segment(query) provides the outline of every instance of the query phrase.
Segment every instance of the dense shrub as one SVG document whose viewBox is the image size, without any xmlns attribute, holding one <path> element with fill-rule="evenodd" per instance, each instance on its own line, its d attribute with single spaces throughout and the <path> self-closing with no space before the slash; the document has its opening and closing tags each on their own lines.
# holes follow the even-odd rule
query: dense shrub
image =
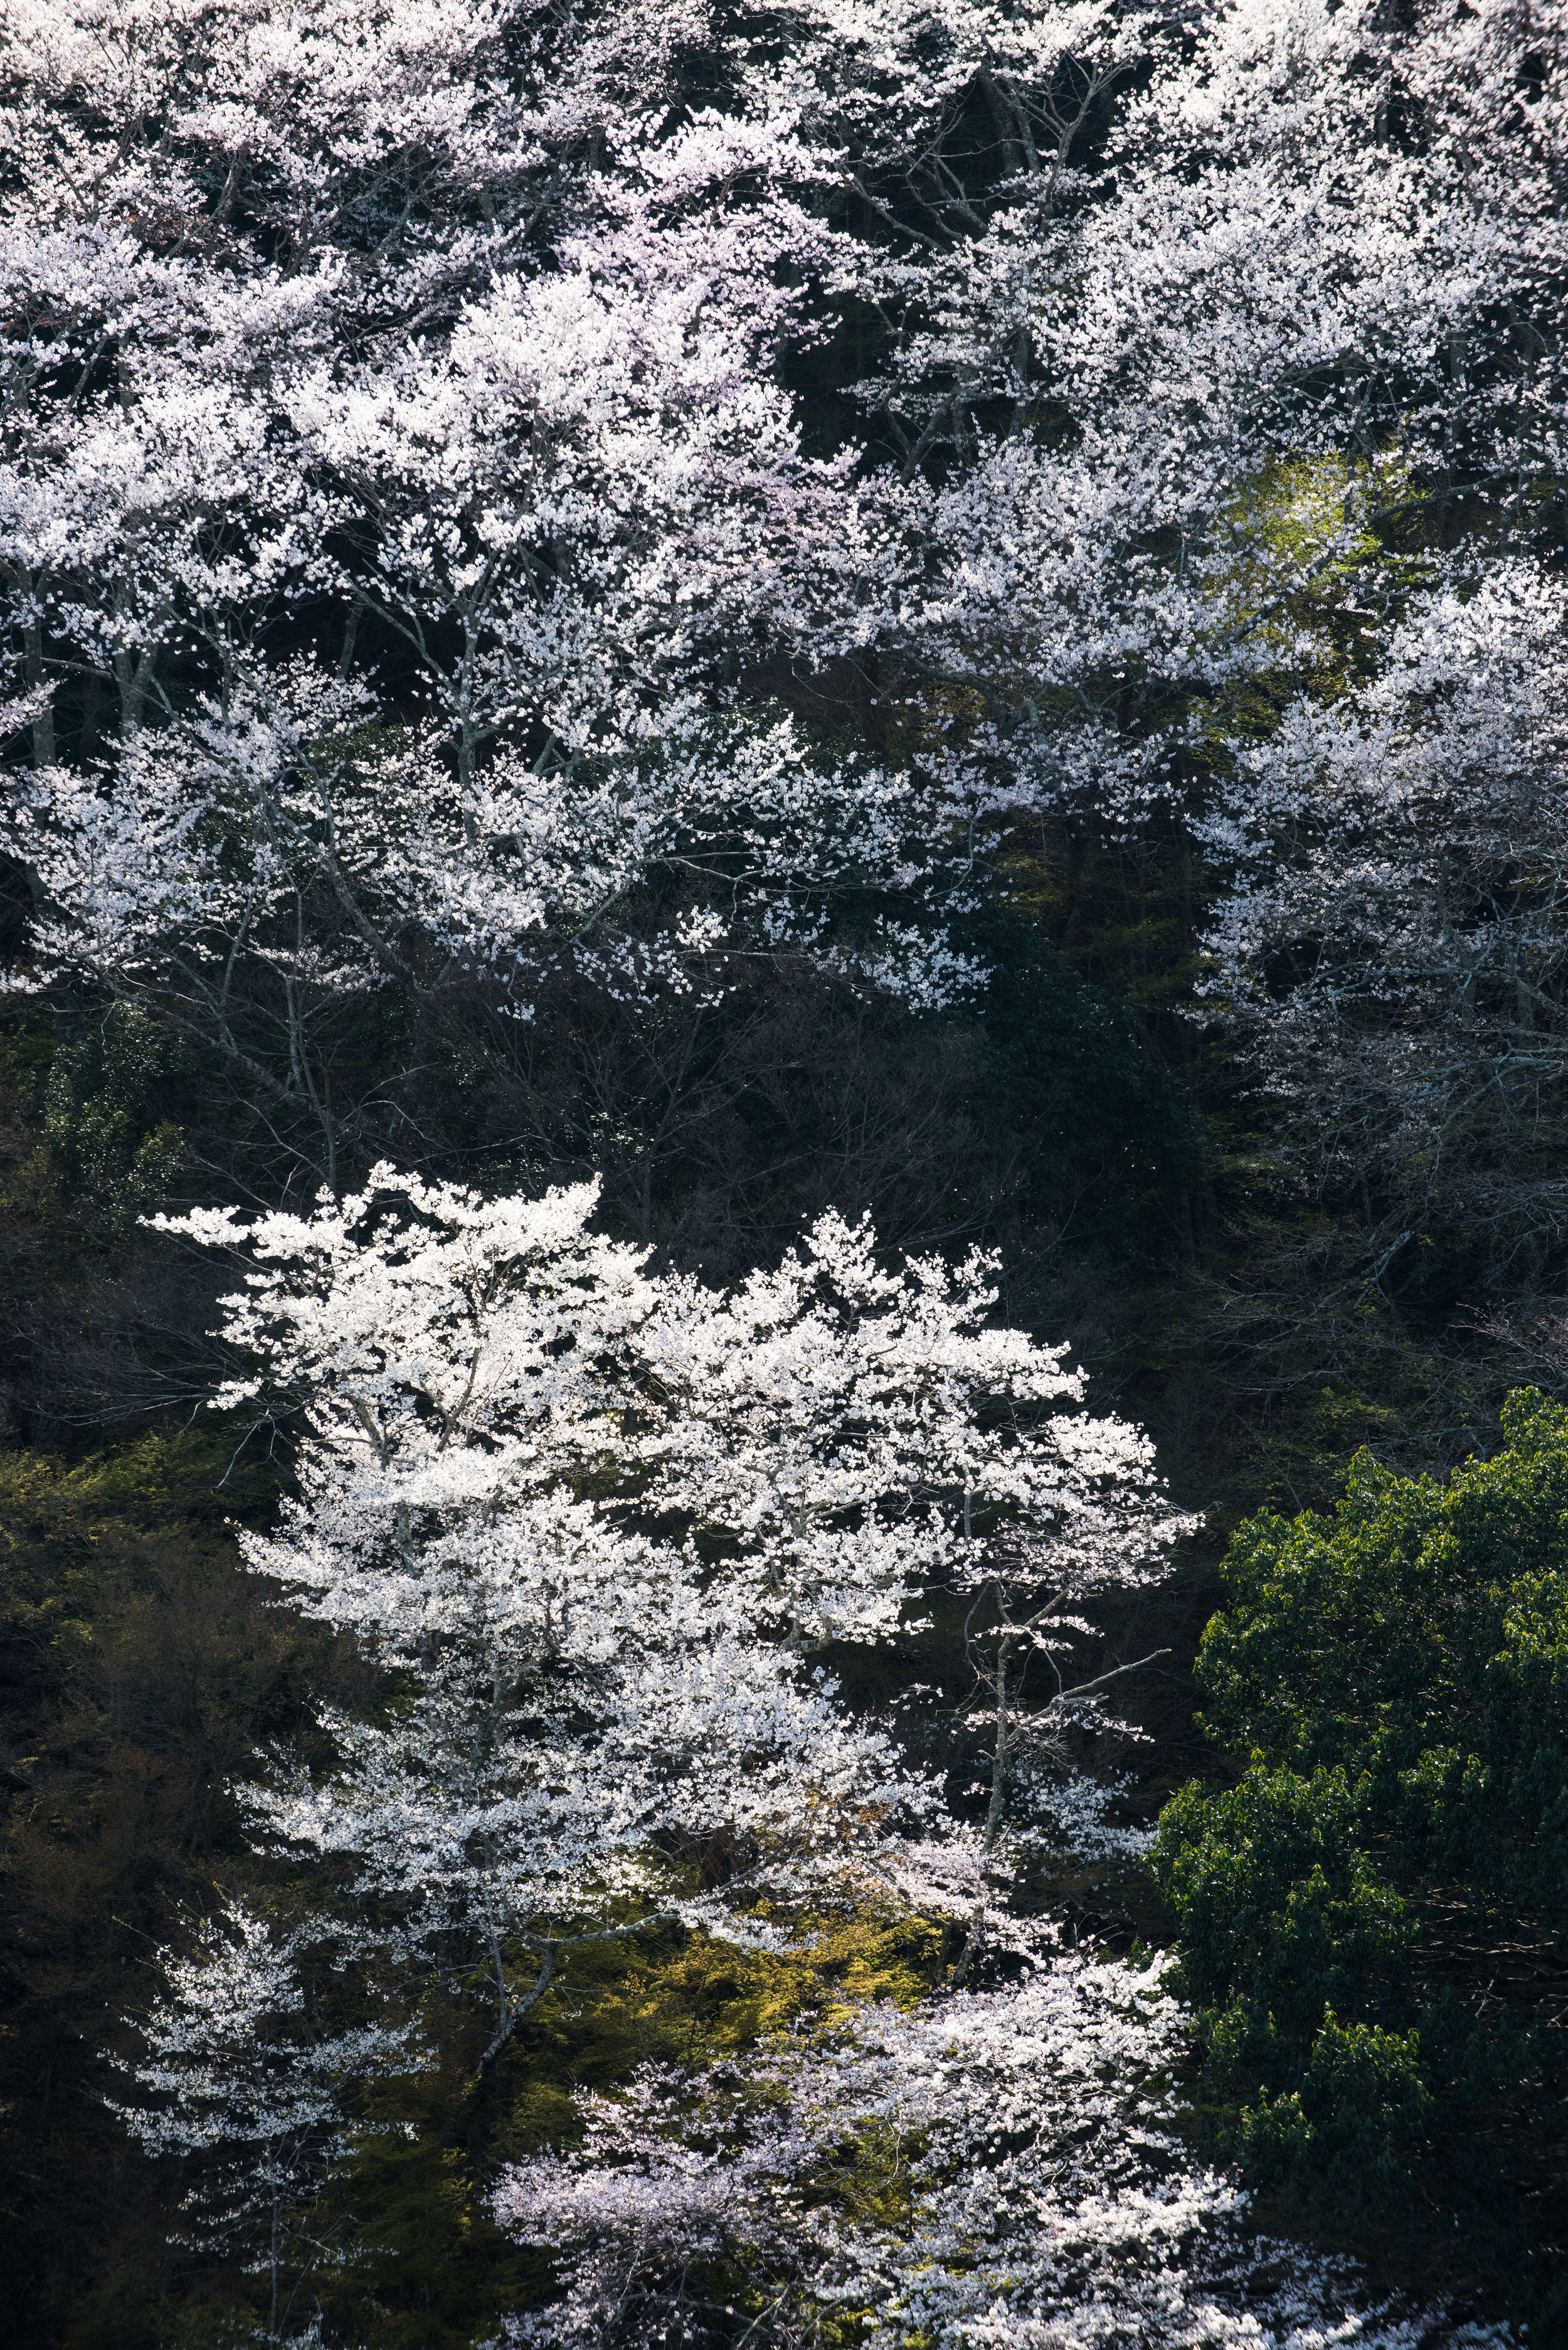
<svg viewBox="0 0 1568 2350">
<path fill-rule="evenodd" d="M 1568 1410 L 1524 1389 L 1505 1407 L 1503 1451 L 1438 1481 L 1400 1476 L 1359 1455 L 1336 1515 L 1255 1516 L 1237 1531 L 1224 1569 L 1231 1604 L 1207 1629 L 1197 1665 L 1208 1733 L 1245 1767 L 1231 1787 L 1185 1786 L 1163 1814 L 1155 1868 L 1179 1918 L 1203 2055 L 1201 2105 L 1210 2132 L 1295 2208 L 1345 2210 L 1386 2244 L 1393 2232 L 1461 2242 L 1469 2266 L 1534 2273 L 1560 2227 L 1561 2095 L 1568 2077 L 1556 1991 L 1568 1922 L 1568 1806 L 1563 1796 L 1568 1700 Z"/>
</svg>

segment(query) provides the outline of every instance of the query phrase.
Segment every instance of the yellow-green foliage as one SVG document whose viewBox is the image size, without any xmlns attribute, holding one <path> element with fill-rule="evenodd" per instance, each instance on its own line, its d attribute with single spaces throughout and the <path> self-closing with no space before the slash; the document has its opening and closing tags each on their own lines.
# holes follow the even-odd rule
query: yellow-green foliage
<svg viewBox="0 0 1568 2350">
<path fill-rule="evenodd" d="M 501 2166 L 543 2146 L 570 2144 L 576 2134 L 576 2093 L 613 2094 L 639 2064 L 650 2061 L 696 2069 L 755 2050 L 762 2076 L 770 2047 L 796 2027 L 834 2034 L 870 2002 L 914 2005 L 942 1974 L 942 1929 L 928 1921 L 846 1903 L 842 1911 L 794 1918 L 790 1949 L 767 1954 L 677 1932 L 588 1949 L 527 2018 L 492 2078 L 472 2070 L 483 2034 L 477 2016 L 432 1994 L 425 2022 L 442 2060 L 435 2070 L 379 2087 L 367 2101 L 357 2160 L 309 2223 L 334 2253 L 310 2280 L 346 2338 L 384 2350 L 457 2350 L 494 2336 L 501 2316 L 549 2291 L 548 2262 L 507 2242 L 489 2218 L 487 2191 Z M 906 2185 L 898 2150 L 867 2133 L 840 2153 L 816 2191 L 865 2216 L 897 2217 Z"/>
<path fill-rule="evenodd" d="M 1251 671 L 1245 682 L 1197 703 L 1203 755 L 1222 765 L 1233 743 L 1267 735 L 1285 702 L 1303 692 L 1332 702 L 1366 671 L 1380 626 L 1416 584 L 1419 559 L 1390 553 L 1378 524 L 1407 487 L 1407 470 L 1395 454 L 1362 461 L 1333 453 L 1276 460 L 1246 479 L 1220 520 L 1230 539 L 1221 567 L 1222 605 L 1210 636 L 1216 648 L 1241 637 L 1276 659 Z"/>
<path fill-rule="evenodd" d="M 152 1435 L 76 1461 L 23 1451 L 0 1456 L 0 1613 L 11 1656 L 24 1659 L 26 1725 L 7 1789 L 0 1910 L 15 1958 L 0 2088 L 11 2100 L 8 2239 L 29 2208 L 50 2210 L 51 2276 L 28 2280 L 72 2350 L 189 2350 L 249 2338 L 265 2285 L 232 2263 L 168 2249 L 175 2178 L 124 2153 L 92 2062 L 109 2015 L 131 2015 L 154 1987 L 156 1950 L 232 1888 L 287 1910 L 294 1888 L 252 1858 L 234 1796 L 266 1742 L 298 1734 L 323 1692 L 362 1705 L 375 1694 L 352 1656 L 285 1609 L 239 1567 L 228 1517 L 266 1506 L 273 1487 L 261 1472 L 230 1469 L 233 1438 Z M 291 2215 L 287 2279 L 305 2309 L 322 2301 L 341 2340 L 444 2350 L 493 2337 L 501 2317 L 546 2289 L 545 2264 L 504 2240 L 488 2215 L 487 2190 L 504 2160 L 571 2135 L 576 2090 L 612 2091 L 648 2058 L 694 2067 L 774 2043 L 796 2025 L 831 2033 L 868 2001 L 916 2002 L 942 1971 L 940 1928 L 846 1904 L 794 1919 L 789 1950 L 772 1956 L 670 1932 L 586 1950 L 534 2012 L 493 2074 L 477 2070 L 486 2026 L 474 2003 L 432 1991 L 424 2017 L 439 2060 L 429 2072 L 380 2085 L 363 2100 L 356 2160 L 319 2204 Z M 844 2151 L 821 2192 L 888 2216 L 901 2172 L 895 2153 L 867 2139 Z"/>
</svg>

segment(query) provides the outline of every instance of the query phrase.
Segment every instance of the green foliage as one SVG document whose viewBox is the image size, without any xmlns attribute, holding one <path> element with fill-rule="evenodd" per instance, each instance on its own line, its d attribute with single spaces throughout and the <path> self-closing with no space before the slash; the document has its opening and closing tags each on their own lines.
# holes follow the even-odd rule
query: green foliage
<svg viewBox="0 0 1568 2350">
<path fill-rule="evenodd" d="M 421 2074 L 377 2085 L 367 2095 L 356 2159 L 295 2227 L 299 2243 L 318 2248 L 296 2301 L 323 2312 L 328 2339 L 385 2350 L 461 2350 L 496 2336 L 504 2317 L 548 2297 L 552 2277 L 546 2259 L 505 2239 L 491 2219 L 486 2193 L 500 2167 L 537 2147 L 571 2142 L 580 2129 L 573 2096 L 581 2089 L 612 2094 L 639 2064 L 651 2060 L 701 2071 L 717 2060 L 768 2043 L 802 2025 L 830 2033 L 867 2000 L 913 2005 L 940 1974 L 942 1933 L 924 1921 L 847 1906 L 840 1915 L 796 1918 L 791 1947 L 777 1954 L 742 1950 L 676 1931 L 587 1950 L 533 2012 L 492 2074 L 478 2070 L 486 2025 L 472 2008 L 432 1990 L 424 2020 L 438 2063 Z M 873 2136 L 844 2152 L 822 2194 L 857 2208 L 908 2191 L 900 2149 L 877 2145 Z M 253 2289 L 235 2274 L 207 2278 L 193 2300 L 209 2329 L 218 2308 L 242 2313 Z M 171 2347 L 212 2337 L 199 2330 L 170 2334 Z M 750 2290 L 744 2276 L 725 2279 L 740 2307 Z"/>
<path fill-rule="evenodd" d="M 1435 2100 L 1422 2073 L 1419 2033 L 1413 2030 L 1402 2035 L 1366 2024 L 1343 2024 L 1330 2009 L 1314 2037 L 1300 2086 L 1272 2097 L 1261 2085 L 1257 2106 L 1242 2108 L 1236 2128 L 1236 2148 L 1255 2175 L 1272 2184 L 1333 2178 L 1345 2183 L 1359 2214 L 1380 2212 L 1395 2192 L 1407 2190 L 1410 2179 L 1409 2155 L 1424 2147 Z"/>
<path fill-rule="evenodd" d="M 1359 1804 L 1342 1771 L 1319 1771 L 1309 1779 L 1257 1765 L 1231 1790 L 1211 1794 L 1189 1783 L 1162 1814 L 1158 1866 L 1163 1888 L 1179 1911 L 1189 1947 L 1187 1971 L 1194 1996 L 1215 2008 L 1244 1986 L 1244 2012 L 1255 2019 L 1257 2035 L 1272 2045 L 1310 2037 L 1328 2008 L 1367 2019 L 1398 2012 L 1411 1929 L 1405 1903 L 1379 1876 L 1357 1841 Z"/>
<path fill-rule="evenodd" d="M 1547 1919 L 1568 1899 L 1568 1411 L 1528 1389 L 1511 1396 L 1504 1410 L 1505 1451 L 1454 1472 L 1447 1484 L 1397 1476 L 1359 1455 L 1336 1519 L 1257 1517 L 1238 1532 L 1225 1570 L 1235 1604 L 1207 1630 L 1197 1667 L 1210 1732 L 1232 1752 L 1256 1748 L 1302 1772 L 1332 1767 L 1366 1783 L 1360 1808 L 1376 1831 L 1387 1838 L 1400 1877 L 1465 1882 L 1470 1899 Z"/>
<path fill-rule="evenodd" d="M 1207 1731 L 1247 1765 L 1234 1786 L 1185 1786 L 1162 1814 L 1155 1873 L 1179 1921 L 1187 1981 L 1199 2010 L 1201 2106 L 1209 2129 L 1295 2208 L 1347 2215 L 1382 2246 L 1460 2230 L 1469 2270 L 1511 2279 L 1520 2307 L 1529 2306 L 1551 2226 L 1538 2208 L 1562 2157 L 1558 2104 L 1568 2069 L 1552 1986 L 1568 1936 L 1568 1410 L 1527 1389 L 1508 1400 L 1502 1452 L 1438 1481 L 1398 1476 L 1360 1454 L 1335 1516 L 1255 1517 L 1238 1530 L 1224 1567 L 1231 1605 L 1208 1627 L 1197 1663 Z"/>
<path fill-rule="evenodd" d="M 170 1191 L 181 1164 L 182 1143 L 179 1128 L 158 1110 L 183 1056 L 180 1049 L 146 1013 L 123 1005 L 112 1005 L 82 1038 L 57 1051 L 44 1091 L 44 1131 L 64 1194 L 74 1206 L 119 1224 L 152 1208 Z"/>
</svg>

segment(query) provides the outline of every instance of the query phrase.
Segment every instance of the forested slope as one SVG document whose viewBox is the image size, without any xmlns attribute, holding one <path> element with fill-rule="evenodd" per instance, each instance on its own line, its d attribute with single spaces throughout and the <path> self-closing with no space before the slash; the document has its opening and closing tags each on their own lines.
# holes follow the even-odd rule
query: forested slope
<svg viewBox="0 0 1568 2350">
<path fill-rule="evenodd" d="M 1027 2345 L 1568 2339 L 1563 1978 L 1568 1874 L 1565 1327 L 1564 11 L 1550 0 L 1209 5 L 688 0 L 0 0 L 4 862 L 0 1241 L 5 1262 L 3 2337 L 18 2345 Z"/>
</svg>

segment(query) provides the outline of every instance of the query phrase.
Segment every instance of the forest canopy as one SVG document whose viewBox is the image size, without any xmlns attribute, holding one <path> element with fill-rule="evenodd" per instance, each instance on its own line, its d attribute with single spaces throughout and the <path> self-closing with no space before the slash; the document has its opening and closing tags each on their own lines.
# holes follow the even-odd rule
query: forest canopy
<svg viewBox="0 0 1568 2350">
<path fill-rule="evenodd" d="M 1564 670 L 1568 16 L 1559 0 L 0 0 L 0 1236 L 5 1252 L 0 1678 L 4 2340 L 39 2350 L 188 2350 L 219 2345 L 728 2350 L 1190 2350 L 1232 2343 L 1480 2350 L 1568 2341 L 1568 670 Z"/>
</svg>

